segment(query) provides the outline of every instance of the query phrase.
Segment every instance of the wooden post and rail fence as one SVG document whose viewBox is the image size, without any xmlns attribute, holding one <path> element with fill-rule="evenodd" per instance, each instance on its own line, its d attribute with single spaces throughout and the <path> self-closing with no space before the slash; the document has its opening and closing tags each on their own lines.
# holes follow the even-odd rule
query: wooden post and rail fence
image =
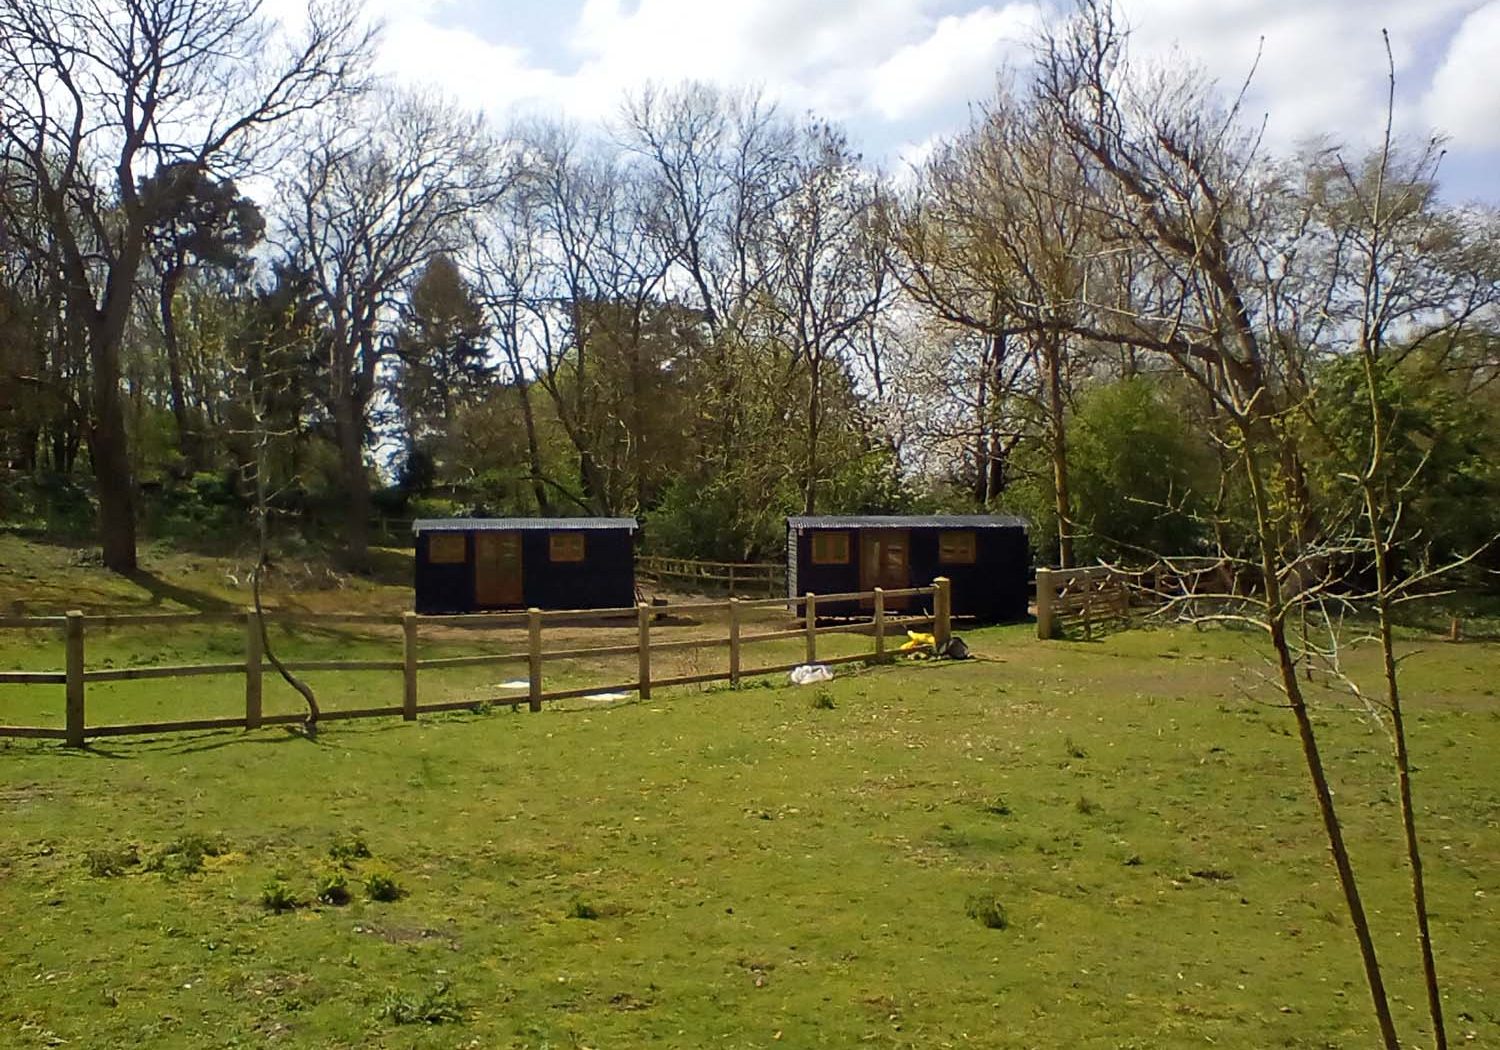
<svg viewBox="0 0 1500 1050">
<path fill-rule="evenodd" d="M 1036 605 L 1037 637 L 1044 640 L 1061 637 L 1068 628 L 1081 627 L 1084 637 L 1088 639 L 1112 625 L 1128 624 L 1130 616 L 1130 597 L 1125 575 L 1103 565 L 1069 569 L 1039 568 L 1036 573 Z"/>
<path fill-rule="evenodd" d="M 622 609 L 433 615 L 266 613 L 267 622 L 298 625 L 351 625 L 401 627 L 401 659 L 285 660 L 290 671 L 401 671 L 401 704 L 323 711 L 320 721 L 396 716 L 412 721 L 423 713 L 472 709 L 482 704 L 525 705 L 540 712 L 544 703 L 614 691 L 636 691 L 643 700 L 651 697 L 653 689 L 725 681 L 736 687 L 744 676 L 783 673 L 805 663 L 883 662 L 889 659 L 885 630 L 931 623 L 938 648 L 951 637 L 951 585 L 945 577 L 926 587 L 781 598 L 685 604 L 673 609 L 695 613 L 727 612 L 727 637 L 664 639 L 652 619 L 662 609 L 644 604 Z M 0 616 L 0 629 L 62 630 L 65 668 L 61 671 L 0 671 L 0 685 L 60 685 L 64 686 L 64 728 L 0 724 L 0 737 L 57 739 L 77 748 L 94 738 L 195 730 L 246 729 L 304 722 L 305 714 L 266 714 L 263 710 L 265 663 L 259 618 L 252 608 L 241 612 L 126 615 L 89 615 L 73 610 L 62 616 Z M 244 675 L 243 715 L 123 724 L 88 724 L 86 702 L 88 683 L 180 678 L 209 675 Z M 243 623 L 244 660 L 219 663 L 88 669 L 85 659 L 88 629 Z M 421 670 L 481 666 L 524 661 L 527 667 L 526 696 L 420 702 L 418 681 Z M 524 651 L 421 658 L 419 633 L 424 626 L 523 630 L 527 638 Z M 543 674 L 546 662 L 637 655 L 636 680 L 546 691 Z M 546 624 L 617 623 L 624 618 L 634 619 L 637 636 L 635 643 L 548 650 L 543 645 Z M 728 648 L 727 668 L 705 673 L 659 677 L 653 673 L 652 654 L 718 648 Z M 750 644 L 797 638 L 804 640 L 803 659 L 791 663 L 745 669 L 742 650 Z M 789 605 L 803 609 L 802 626 L 744 634 L 743 615 L 747 609 L 784 609 Z M 872 631 L 875 651 L 818 659 L 816 646 L 820 635 Z M 819 625 L 819 603 L 866 601 L 874 607 L 869 618 Z M 893 597 L 931 598 L 932 614 L 888 616 L 884 602 Z"/>
<path fill-rule="evenodd" d="M 685 587 L 702 591 L 722 592 L 728 595 L 778 596 L 786 593 L 786 565 L 782 563 L 741 563 L 699 560 L 658 555 L 642 555 L 636 559 L 637 576 L 668 587 Z"/>
</svg>

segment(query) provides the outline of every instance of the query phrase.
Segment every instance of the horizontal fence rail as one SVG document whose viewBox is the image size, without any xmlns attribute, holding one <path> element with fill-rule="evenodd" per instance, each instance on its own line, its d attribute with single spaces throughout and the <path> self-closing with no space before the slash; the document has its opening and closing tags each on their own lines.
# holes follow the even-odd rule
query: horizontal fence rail
<svg viewBox="0 0 1500 1050">
<path fill-rule="evenodd" d="M 471 709 L 486 703 L 541 710 L 544 703 L 610 692 L 634 692 L 646 700 L 659 688 L 725 681 L 736 687 L 744 676 L 783 673 L 804 663 L 884 662 L 889 656 L 887 629 L 930 624 L 938 648 L 951 637 L 951 585 L 941 576 L 930 587 L 746 600 L 736 598 L 670 606 L 673 614 L 727 613 L 727 637 L 664 638 L 652 620 L 665 609 L 643 603 L 628 608 L 450 615 L 310 613 L 246 610 L 200 614 L 89 615 L 73 610 L 62 616 L 8 617 L 0 621 L 0 629 L 61 631 L 65 669 L 0 671 L 0 685 L 63 685 L 64 728 L 0 725 L 0 737 L 62 740 L 69 746 L 82 747 L 88 738 L 236 728 L 245 729 L 304 722 L 304 714 L 264 714 L 262 698 L 266 664 L 261 622 L 292 625 L 347 624 L 400 627 L 401 659 L 292 659 L 281 662 L 290 671 L 401 671 L 401 704 L 323 711 L 320 722 L 399 715 L 410 722 L 420 714 Z M 205 676 L 244 675 L 244 715 L 120 724 L 87 724 L 86 684 Z M 235 623 L 244 627 L 243 659 L 216 663 L 87 668 L 85 644 L 88 629 Z M 482 666 L 505 663 L 526 664 L 525 695 L 420 703 L 418 684 L 420 670 Z M 509 652 L 423 658 L 419 653 L 422 627 L 526 630 L 526 649 Z M 638 672 L 633 680 L 554 690 L 545 689 L 544 666 L 549 662 L 636 655 Z M 634 643 L 545 650 L 544 634 L 547 623 L 571 625 L 590 624 L 635 627 Z M 726 649 L 728 658 L 722 670 L 682 675 L 653 675 L 653 654 Z M 805 658 L 794 663 L 748 668 L 742 662 L 746 645 L 802 638 Z M 866 631 L 873 635 L 873 652 L 818 659 L 819 637 Z M 743 631 L 745 611 L 771 608 L 790 611 L 802 624 L 792 629 Z M 887 598 L 930 597 L 932 615 L 886 615 Z M 870 617 L 851 620 L 843 612 L 849 602 L 870 600 Z M 839 602 L 840 623 L 820 621 L 819 606 Z"/>
<path fill-rule="evenodd" d="M 637 559 L 637 574 L 659 585 L 687 585 L 701 591 L 723 592 L 728 595 L 784 595 L 786 591 L 786 565 L 781 563 L 738 563 L 700 560 L 650 555 L 643 555 Z"/>
</svg>

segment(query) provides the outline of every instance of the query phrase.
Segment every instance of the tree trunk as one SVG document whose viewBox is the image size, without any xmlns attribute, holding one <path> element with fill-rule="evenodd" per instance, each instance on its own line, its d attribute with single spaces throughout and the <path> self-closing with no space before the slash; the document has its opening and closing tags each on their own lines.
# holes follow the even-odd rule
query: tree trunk
<svg viewBox="0 0 1500 1050">
<path fill-rule="evenodd" d="M 1277 572 L 1277 542 L 1270 504 L 1254 443 L 1257 439 L 1249 422 L 1239 426 L 1245 445 L 1243 459 L 1255 513 L 1268 626 L 1280 675 L 1280 683 L 1296 722 L 1302 753 L 1355 936 L 1385 1050 L 1400 1050 L 1398 1040 L 1371 933 L 1336 810 L 1310 716 L 1297 674 L 1297 663 L 1286 637 L 1286 610 Z"/>
<path fill-rule="evenodd" d="M 118 343 L 110 339 L 108 328 L 102 325 L 92 335 L 91 352 L 93 371 L 91 420 L 88 427 L 88 441 L 91 463 L 95 479 L 99 510 L 98 520 L 103 561 L 106 568 L 121 574 L 134 572 L 137 568 L 134 489 L 123 406 L 120 397 Z"/>
<path fill-rule="evenodd" d="M 178 434 L 178 447 L 190 473 L 200 469 L 197 437 L 189 416 L 175 321 L 174 299 L 181 274 L 179 270 L 173 269 L 163 274 L 161 279 L 159 309 L 170 382 L 170 400 Z"/>
<path fill-rule="evenodd" d="M 818 358 L 814 355 L 809 355 L 810 369 L 810 380 L 806 437 L 807 443 L 806 452 L 803 513 L 809 516 L 816 513 L 819 468 L 818 445 L 820 434 L 821 399 L 820 370 Z"/>
<path fill-rule="evenodd" d="M 1043 335 L 1043 358 L 1047 389 L 1047 414 L 1051 440 L 1051 454 L 1054 479 L 1055 508 L 1057 516 L 1059 568 L 1074 567 L 1073 526 L 1065 427 L 1065 405 L 1062 388 L 1062 355 L 1057 336 L 1051 332 Z"/>
<path fill-rule="evenodd" d="M 369 566 L 369 543 L 370 489 L 363 456 L 363 414 L 348 391 L 337 391 L 334 400 L 334 420 L 340 467 L 346 500 L 345 539 L 345 555 L 348 569 L 357 572 L 366 572 Z"/>
<path fill-rule="evenodd" d="M 1411 896 L 1418 929 L 1425 988 L 1434 1035 L 1435 1050 L 1446 1050 L 1447 1038 L 1442 1008 L 1440 983 L 1436 969 L 1425 890 L 1425 882 L 1416 828 L 1409 759 L 1393 634 L 1392 595 L 1393 588 L 1389 559 L 1388 533 L 1382 526 L 1374 483 L 1368 477 L 1363 483 L 1366 519 L 1370 529 L 1377 580 L 1376 601 L 1387 706 L 1391 716 L 1393 753 L 1397 772 L 1399 802 L 1408 861 Z M 1372 403 L 1372 409 L 1378 422 L 1378 406 Z"/>
</svg>

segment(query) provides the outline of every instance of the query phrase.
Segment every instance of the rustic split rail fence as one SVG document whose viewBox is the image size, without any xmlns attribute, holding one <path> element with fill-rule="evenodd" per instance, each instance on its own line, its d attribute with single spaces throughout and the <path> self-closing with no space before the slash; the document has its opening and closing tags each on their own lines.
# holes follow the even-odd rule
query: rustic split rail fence
<svg viewBox="0 0 1500 1050">
<path fill-rule="evenodd" d="M 1130 616 L 1130 594 L 1126 575 L 1103 565 L 1072 569 L 1038 569 L 1036 573 L 1036 603 L 1037 637 L 1044 640 L 1061 637 L 1068 629 L 1081 628 L 1085 638 L 1092 638 L 1095 632 L 1114 626 L 1128 625 Z"/>
<path fill-rule="evenodd" d="M 786 591 L 786 566 L 782 563 L 740 563 L 698 560 L 665 556 L 642 555 L 636 561 L 638 577 L 649 579 L 656 584 L 690 588 L 702 592 L 722 592 L 728 595 L 784 595 Z"/>
<path fill-rule="evenodd" d="M 472 709 L 483 703 L 521 706 L 539 712 L 545 703 L 615 691 L 634 691 L 644 700 L 658 688 L 724 681 L 737 686 L 743 676 L 783 673 L 803 663 L 883 662 L 892 656 L 885 633 L 891 628 L 930 624 L 939 646 L 951 636 L 951 589 L 948 579 L 938 578 L 932 586 L 786 598 L 684 604 L 671 607 L 671 613 L 727 612 L 727 637 L 668 638 L 652 622 L 664 609 L 644 604 L 621 609 L 440 615 L 266 613 L 268 623 L 401 626 L 401 659 L 330 659 L 282 661 L 290 671 L 402 671 L 401 704 L 323 711 L 321 721 L 398 715 L 411 722 L 423 713 Z M 0 617 L 0 629 L 60 630 L 65 654 L 63 671 L 0 670 L 0 685 L 62 685 L 64 728 L 0 724 L 0 737 L 58 739 L 75 748 L 90 738 L 301 723 L 304 714 L 264 714 L 262 699 L 266 669 L 259 618 L 253 608 L 238 612 L 132 615 L 89 615 L 73 610 L 62 616 Z M 180 678 L 209 675 L 244 675 L 244 713 L 238 716 L 113 724 L 88 724 L 86 703 L 88 683 Z M 89 628 L 125 628 L 152 625 L 192 625 L 236 623 L 244 626 L 244 659 L 231 662 L 90 669 L 85 661 Z M 525 662 L 527 667 L 526 696 L 420 702 L 419 671 Z M 425 658 L 418 655 L 422 627 L 525 628 L 527 641 L 525 650 Z M 547 691 L 543 671 L 546 662 L 635 654 L 638 670 L 634 680 Z M 547 650 L 543 645 L 546 625 L 617 624 L 624 618 L 634 618 L 637 634 L 635 643 Z M 727 666 L 701 674 L 654 676 L 653 654 L 727 647 Z M 791 663 L 746 668 L 742 661 L 744 647 L 760 642 L 803 639 L 803 658 Z M 801 627 L 743 633 L 742 616 L 748 609 L 788 609 L 801 613 Z M 867 632 L 873 634 L 873 652 L 818 658 L 818 639 L 829 634 Z M 867 601 L 872 603 L 870 617 L 819 624 L 819 603 Z M 931 615 L 887 615 L 887 598 L 931 598 Z"/>
</svg>

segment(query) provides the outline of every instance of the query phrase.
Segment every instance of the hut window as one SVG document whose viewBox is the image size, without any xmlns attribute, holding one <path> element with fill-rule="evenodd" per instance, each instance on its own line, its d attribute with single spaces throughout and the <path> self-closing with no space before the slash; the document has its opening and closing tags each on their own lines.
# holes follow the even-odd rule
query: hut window
<svg viewBox="0 0 1500 1050">
<path fill-rule="evenodd" d="M 812 537 L 812 560 L 814 564 L 848 564 L 850 555 L 849 535 L 845 532 L 813 532 Z"/>
<path fill-rule="evenodd" d="M 549 535 L 549 557 L 552 562 L 581 562 L 585 560 L 585 538 L 583 532 L 560 532 Z"/>
<path fill-rule="evenodd" d="M 976 534 L 972 531 L 944 531 L 939 534 L 939 564 L 973 564 L 976 560 Z"/>
<path fill-rule="evenodd" d="M 466 538 L 463 532 L 434 532 L 428 536 L 428 562 L 432 564 L 463 564 L 466 560 Z"/>
</svg>

